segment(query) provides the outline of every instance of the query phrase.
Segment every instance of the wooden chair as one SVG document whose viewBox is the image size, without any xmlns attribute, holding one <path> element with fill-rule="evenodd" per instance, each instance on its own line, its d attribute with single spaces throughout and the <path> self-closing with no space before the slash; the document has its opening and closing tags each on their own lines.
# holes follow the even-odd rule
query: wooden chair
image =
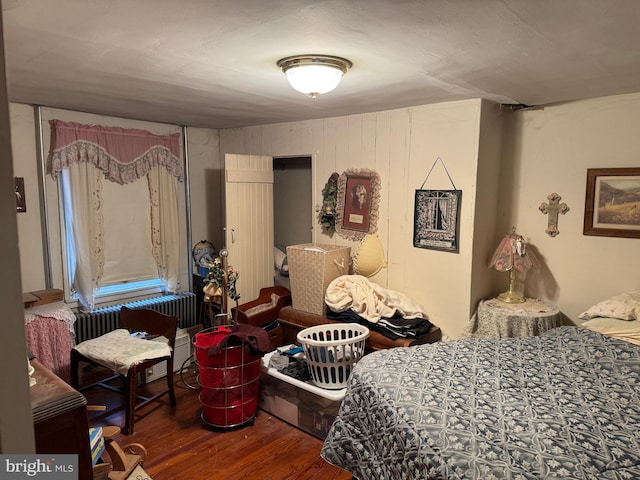
<svg viewBox="0 0 640 480">
<path fill-rule="evenodd" d="M 111 332 L 101 337 L 83 342 L 75 347 L 71 353 L 71 385 L 81 391 L 96 385 L 125 395 L 125 425 L 122 431 L 129 436 L 134 431 L 135 411 L 168 393 L 171 407 L 176 405 L 173 375 L 174 348 L 178 321 L 178 317 L 165 315 L 150 309 L 133 309 L 122 307 L 120 317 L 120 328 L 129 330 L 129 332 L 146 332 L 146 337 L 131 339 L 127 334 L 124 340 L 137 342 L 134 346 L 136 358 L 122 358 L 123 351 L 132 351 L 132 346 L 121 345 L 122 351 L 113 350 L 119 348 L 120 342 L 113 340 L 113 333 L 123 332 Z M 149 397 L 136 394 L 136 385 L 139 373 L 161 362 L 166 362 L 166 388 Z M 79 363 L 82 361 L 109 368 L 118 374 L 107 379 L 79 388 Z M 166 348 L 153 339 L 159 335 L 168 339 L 169 352 L 159 356 L 159 348 Z M 122 389 L 106 383 L 117 377 L 121 378 L 123 385 Z M 107 341 L 112 342 L 107 352 L 102 348 Z"/>
</svg>

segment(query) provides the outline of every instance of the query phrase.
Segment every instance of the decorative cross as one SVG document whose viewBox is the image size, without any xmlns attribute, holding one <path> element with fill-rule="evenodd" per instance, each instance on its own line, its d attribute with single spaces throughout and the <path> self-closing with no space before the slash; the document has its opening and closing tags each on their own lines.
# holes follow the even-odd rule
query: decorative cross
<svg viewBox="0 0 640 480">
<path fill-rule="evenodd" d="M 560 203 L 561 197 L 556 193 L 552 193 L 546 197 L 550 203 L 543 203 L 539 206 L 539 210 L 544 214 L 548 214 L 548 228 L 544 231 L 553 238 L 560 233 L 557 227 L 558 221 L 558 214 L 564 214 L 570 210 L 566 203 Z"/>
</svg>

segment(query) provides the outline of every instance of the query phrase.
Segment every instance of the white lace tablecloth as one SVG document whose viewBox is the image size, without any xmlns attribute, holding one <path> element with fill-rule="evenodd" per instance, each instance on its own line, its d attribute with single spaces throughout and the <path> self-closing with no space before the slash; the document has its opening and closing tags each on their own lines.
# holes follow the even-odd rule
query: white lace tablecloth
<svg viewBox="0 0 640 480">
<path fill-rule="evenodd" d="M 65 322 L 69 332 L 74 333 L 74 324 L 76 320 L 75 314 L 72 311 L 64 302 L 56 302 L 48 304 L 32 307 L 24 310 L 24 315 L 25 325 L 27 325 L 33 321 L 40 317 L 53 318 Z"/>
<path fill-rule="evenodd" d="M 534 336 L 550 329 L 563 325 L 563 318 L 557 306 L 538 299 L 527 298 L 524 303 L 512 304 L 494 298 L 481 301 L 475 313 L 464 330 L 462 336 L 464 338 L 498 338 Z"/>
</svg>

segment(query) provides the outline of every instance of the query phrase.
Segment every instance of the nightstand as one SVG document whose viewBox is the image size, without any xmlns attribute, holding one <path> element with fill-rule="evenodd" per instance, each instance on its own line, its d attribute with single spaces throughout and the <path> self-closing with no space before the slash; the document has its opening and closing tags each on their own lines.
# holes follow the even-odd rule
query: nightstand
<svg viewBox="0 0 640 480">
<path fill-rule="evenodd" d="M 481 301 L 475 313 L 462 334 L 462 338 L 497 338 L 533 336 L 563 324 L 562 316 L 557 306 L 538 299 L 527 298 L 524 303 L 507 303 L 494 298 Z"/>
</svg>

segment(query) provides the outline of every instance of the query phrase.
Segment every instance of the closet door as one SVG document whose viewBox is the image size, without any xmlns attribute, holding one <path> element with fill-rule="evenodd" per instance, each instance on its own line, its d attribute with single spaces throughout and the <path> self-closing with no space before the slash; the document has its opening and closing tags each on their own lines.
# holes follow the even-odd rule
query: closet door
<svg viewBox="0 0 640 480">
<path fill-rule="evenodd" d="M 273 286 L 274 265 L 273 252 L 274 241 L 273 218 L 273 157 L 248 155 L 225 154 L 225 235 L 226 247 L 229 253 L 228 261 L 240 274 L 236 288 L 241 296 L 240 304 L 256 299 L 261 288 Z M 230 301 L 230 307 L 236 305 Z"/>
</svg>

